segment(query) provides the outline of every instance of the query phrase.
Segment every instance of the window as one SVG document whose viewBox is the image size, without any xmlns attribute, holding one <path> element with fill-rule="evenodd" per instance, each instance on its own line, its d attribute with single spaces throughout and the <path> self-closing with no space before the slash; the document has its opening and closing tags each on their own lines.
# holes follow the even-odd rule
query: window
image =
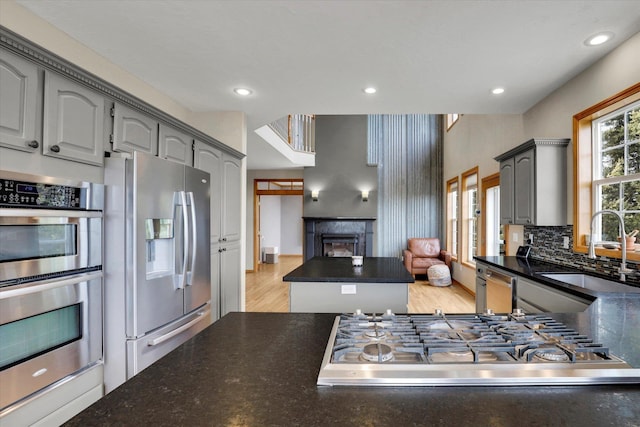
<svg viewBox="0 0 640 427">
<path fill-rule="evenodd" d="M 593 168 L 593 211 L 608 209 L 618 212 L 624 219 L 626 232 L 640 228 L 640 102 L 636 102 L 615 111 L 592 122 L 594 163 Z M 596 235 L 601 235 L 600 240 L 615 241 L 619 235 L 619 222 L 614 216 L 598 216 Z"/>
<path fill-rule="evenodd" d="M 586 238 L 589 234 L 592 214 L 601 209 L 611 209 L 623 215 L 627 232 L 640 228 L 640 82 L 614 96 L 597 104 L 574 116 L 574 251 L 587 253 Z M 611 215 L 597 216 L 594 231 L 596 240 L 618 240 L 618 221 Z M 596 254 L 620 259 L 620 251 L 596 248 Z M 631 260 L 640 260 L 640 255 L 636 252 L 627 252 L 627 258 Z"/>
<path fill-rule="evenodd" d="M 446 118 L 447 122 L 447 130 L 449 130 L 458 120 L 460 116 L 459 114 L 447 114 Z"/>
<path fill-rule="evenodd" d="M 457 259 L 458 249 L 458 176 L 447 181 L 447 243 L 446 241 L 447 249 L 451 254 L 453 259 Z"/>
<path fill-rule="evenodd" d="M 462 174 L 462 186 L 463 190 L 462 199 L 462 219 L 463 223 L 462 246 L 462 262 L 474 264 L 473 256 L 477 255 L 478 243 L 478 225 L 476 212 L 478 209 L 478 168 L 476 167 Z"/>
<path fill-rule="evenodd" d="M 480 246 L 481 255 L 488 256 L 506 255 L 506 251 L 504 235 L 504 226 L 500 224 L 500 174 L 498 173 L 485 177 L 481 180 L 482 196 L 482 205 L 480 219 L 480 226 L 483 245 Z"/>
</svg>

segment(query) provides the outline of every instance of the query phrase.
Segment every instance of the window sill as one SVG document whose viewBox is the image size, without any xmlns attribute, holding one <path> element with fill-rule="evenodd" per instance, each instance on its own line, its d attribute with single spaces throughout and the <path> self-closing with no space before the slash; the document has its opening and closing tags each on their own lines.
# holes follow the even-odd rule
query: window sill
<svg viewBox="0 0 640 427">
<path fill-rule="evenodd" d="M 615 249 L 595 248 L 595 252 L 597 256 L 600 256 L 615 259 L 622 259 L 622 255 L 621 250 Z M 640 252 L 637 251 L 639 247 L 636 243 L 636 251 L 627 251 L 626 256 L 626 260 L 629 261 L 640 262 Z M 588 253 L 588 246 L 581 245 L 574 247 L 574 252 L 586 254 Z"/>
</svg>

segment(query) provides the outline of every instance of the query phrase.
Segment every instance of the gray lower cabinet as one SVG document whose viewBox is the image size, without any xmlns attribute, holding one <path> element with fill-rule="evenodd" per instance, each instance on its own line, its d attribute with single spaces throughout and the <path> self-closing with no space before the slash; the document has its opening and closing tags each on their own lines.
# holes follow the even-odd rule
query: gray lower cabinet
<svg viewBox="0 0 640 427">
<path fill-rule="evenodd" d="M 159 127 L 158 156 L 162 158 L 190 166 L 194 166 L 193 137 L 170 126 L 160 123 Z"/>
<path fill-rule="evenodd" d="M 52 72 L 45 71 L 43 127 L 43 155 L 61 158 L 96 165 L 103 165 L 104 149 L 104 127 L 105 97 L 81 85 Z"/>
<path fill-rule="evenodd" d="M 240 242 L 232 243 L 219 246 L 219 268 L 220 310 L 219 318 L 233 311 L 240 311 L 241 305 L 241 291 L 240 287 L 241 279 L 240 275 L 241 247 Z"/>
<path fill-rule="evenodd" d="M 547 312 L 554 313 L 560 313 L 581 312 L 587 309 L 591 303 L 589 300 L 567 292 L 526 279 L 522 277 L 518 277 L 517 281 L 516 298 L 516 307 L 521 308 L 527 313 Z"/>
<path fill-rule="evenodd" d="M 41 89 L 39 77 L 40 72 L 36 64 L 21 58 L 4 50 L 0 50 L 0 146 L 31 152 L 35 151 L 40 147 L 41 143 L 39 127 L 41 114 Z"/>
<path fill-rule="evenodd" d="M 111 137 L 112 149 L 117 152 L 128 152 L 139 151 L 154 155 L 158 155 L 158 121 L 149 116 L 116 102 L 112 108 L 111 113 L 113 120 L 113 132 Z"/>
<path fill-rule="evenodd" d="M 212 247 L 212 261 L 211 265 L 212 275 L 212 298 L 217 298 L 212 303 L 213 311 L 212 320 L 216 320 L 231 311 L 239 311 L 241 307 L 240 293 L 241 289 L 240 224 L 241 184 L 241 164 L 239 160 L 205 143 L 195 140 L 194 145 L 194 166 L 211 174 L 211 222 L 210 235 Z"/>
<path fill-rule="evenodd" d="M 563 226 L 567 224 L 566 169 L 566 149 L 569 139 L 531 139 L 523 144 L 495 158 L 500 164 L 500 224 L 536 225 L 541 226 Z"/>
<path fill-rule="evenodd" d="M 409 283 L 335 282 L 290 282 L 290 312 L 353 312 L 356 308 L 368 313 L 382 313 L 389 309 L 396 313 L 406 313 L 408 309 L 409 289 Z"/>
</svg>

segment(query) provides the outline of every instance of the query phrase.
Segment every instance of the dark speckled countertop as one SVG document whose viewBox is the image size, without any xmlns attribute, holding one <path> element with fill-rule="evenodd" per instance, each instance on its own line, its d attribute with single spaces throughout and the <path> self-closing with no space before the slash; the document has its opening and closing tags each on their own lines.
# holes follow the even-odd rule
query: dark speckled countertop
<svg viewBox="0 0 640 427">
<path fill-rule="evenodd" d="M 316 380 L 335 314 L 285 313 L 230 313 L 68 422 L 69 426 L 283 426 L 324 426 L 341 425 L 386 426 L 617 426 L 638 426 L 640 418 L 640 387 L 634 385 L 585 386 L 463 387 L 318 387 Z M 636 335 L 627 337 L 637 339 L 639 305 L 629 305 L 627 313 L 629 327 L 635 327 Z M 567 321 L 588 322 L 599 315 L 595 312 L 583 317 L 568 314 Z M 605 337 L 611 328 L 621 324 L 593 324 Z"/>
<path fill-rule="evenodd" d="M 288 282 L 351 282 L 374 283 L 414 283 L 414 278 L 407 270 L 400 259 L 389 257 L 364 257 L 362 268 L 353 268 L 351 257 L 314 257 L 283 277 L 283 281 Z"/>
</svg>

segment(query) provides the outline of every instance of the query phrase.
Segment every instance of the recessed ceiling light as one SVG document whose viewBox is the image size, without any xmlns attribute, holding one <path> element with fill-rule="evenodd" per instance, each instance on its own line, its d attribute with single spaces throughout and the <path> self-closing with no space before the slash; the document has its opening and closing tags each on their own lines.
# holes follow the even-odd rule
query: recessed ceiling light
<svg viewBox="0 0 640 427">
<path fill-rule="evenodd" d="M 491 90 L 492 94 L 497 95 L 504 93 L 505 89 L 501 87 L 498 87 Z"/>
<path fill-rule="evenodd" d="M 599 33 L 592 36 L 585 40 L 584 44 L 588 46 L 597 46 L 602 44 L 608 41 L 613 37 L 613 33 L 607 32 L 602 32 L 604 33 Z"/>
<path fill-rule="evenodd" d="M 368 94 L 373 94 L 377 92 L 377 89 L 373 87 L 368 87 L 363 90 L 363 91 Z"/>
<path fill-rule="evenodd" d="M 244 96 L 248 96 L 252 94 L 252 92 L 250 89 L 244 88 L 235 88 L 234 91 L 237 95 Z"/>
</svg>

